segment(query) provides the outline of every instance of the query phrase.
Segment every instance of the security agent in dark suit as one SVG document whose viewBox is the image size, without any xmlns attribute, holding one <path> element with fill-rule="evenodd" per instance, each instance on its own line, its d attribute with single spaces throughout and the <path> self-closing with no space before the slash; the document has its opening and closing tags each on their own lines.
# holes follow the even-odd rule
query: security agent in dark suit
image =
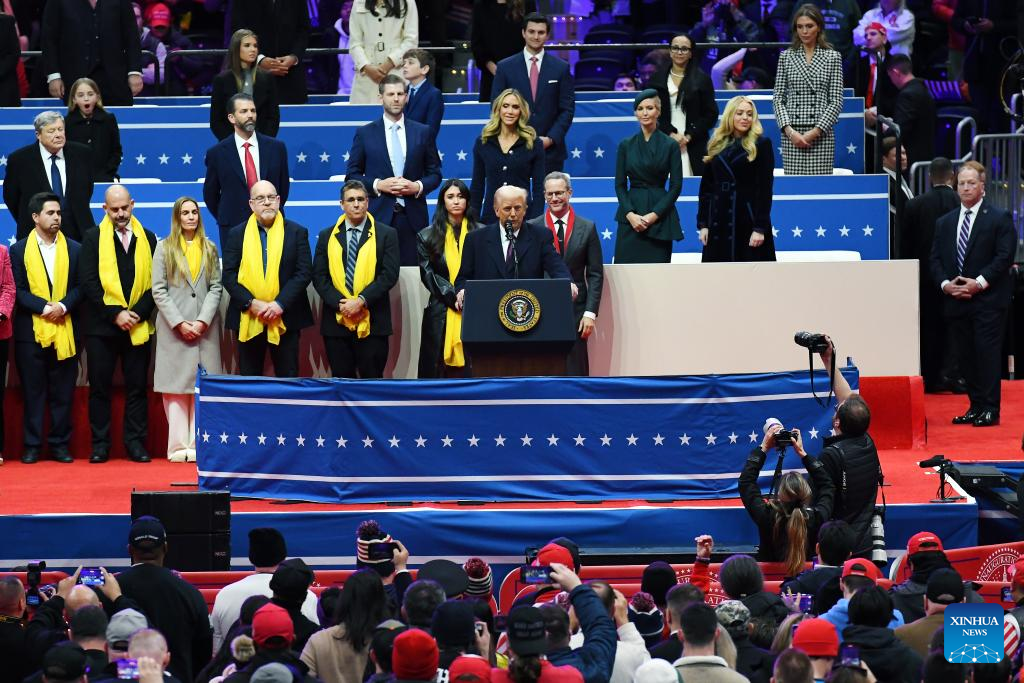
<svg viewBox="0 0 1024 683">
<path fill-rule="evenodd" d="M 554 245 L 569 269 L 579 294 L 574 301 L 574 310 L 577 326 L 578 338 L 567 359 L 567 374 L 571 376 L 589 376 L 589 365 L 587 340 L 596 329 L 596 322 L 603 286 L 603 258 L 599 235 L 593 222 L 576 214 L 571 205 L 572 189 L 570 177 L 563 172 L 552 172 L 547 175 L 544 182 L 544 191 L 548 209 L 543 216 L 527 221 L 528 225 L 539 227 L 549 230 L 554 237 Z"/>
<path fill-rule="evenodd" d="M 307 86 L 304 68 L 301 63 L 308 45 L 310 30 L 310 15 L 306 0 L 236 0 L 231 7 L 231 32 L 244 28 L 254 31 L 260 40 L 261 54 L 257 63 L 259 67 L 276 77 L 278 94 L 282 104 L 304 104 L 307 100 Z"/>
<path fill-rule="evenodd" d="M 61 201 L 63 214 L 62 231 L 71 239 L 80 240 L 82 233 L 92 227 L 93 221 L 89 206 L 93 190 L 90 150 L 87 146 L 67 141 L 63 115 L 48 110 L 37 115 L 33 121 L 37 142 L 18 149 L 9 156 L 3 186 L 3 199 L 17 225 L 16 238 L 21 239 L 28 235 L 34 226 L 28 204 L 31 197 L 40 192 L 54 192 Z"/>
<path fill-rule="evenodd" d="M 322 230 L 318 237 L 313 264 L 313 283 L 322 300 L 321 332 L 333 376 L 352 378 L 382 378 L 388 358 L 388 339 L 392 332 L 392 324 L 389 291 L 397 284 L 399 272 L 398 235 L 394 229 L 378 221 L 368 213 L 368 192 L 360 181 L 348 180 L 341 189 L 341 206 L 344 219 Z M 360 271 L 365 259 L 373 259 L 372 279 L 367 282 L 360 281 Z M 372 240 L 375 248 L 372 254 L 363 246 Z"/>
<path fill-rule="evenodd" d="M 568 64 L 554 55 L 546 53 L 544 47 L 551 31 L 550 19 L 540 13 L 530 13 L 524 18 L 522 33 L 526 45 L 523 52 L 515 54 L 498 62 L 491 91 L 495 96 L 508 88 L 515 88 L 526 99 L 531 113 L 529 123 L 536 131 L 545 149 L 545 167 L 547 171 L 562 170 L 567 155 L 565 139 L 574 116 L 575 102 L 574 84 Z M 537 69 L 537 77 L 532 76 L 535 64 Z"/>
<path fill-rule="evenodd" d="M 404 115 L 408 86 L 401 77 L 390 73 L 378 85 L 384 116 L 359 128 L 354 137 L 347 166 L 346 179 L 360 180 L 371 193 L 370 212 L 375 218 L 397 230 L 401 266 L 417 266 L 416 233 L 430 222 L 425 198 L 441 183 L 441 166 L 435 140 L 426 125 L 417 122 Z"/>
<path fill-rule="evenodd" d="M 952 186 L 954 176 L 952 163 L 944 157 L 935 157 L 929 166 L 930 190 L 907 201 L 903 211 L 900 257 L 919 260 L 920 336 L 921 370 L 926 392 L 933 393 L 951 389 L 960 393 L 966 391 L 955 367 L 954 352 L 956 340 L 945 323 L 943 315 L 944 295 L 934 284 L 930 271 L 930 261 L 938 218 L 959 207 L 959 198 Z"/>
<path fill-rule="evenodd" d="M 249 205 L 250 189 L 259 180 L 269 181 L 276 189 L 280 207 L 284 206 L 288 198 L 289 184 L 287 151 L 283 142 L 256 132 L 256 106 L 253 97 L 239 93 L 229 98 L 227 106 L 228 118 L 235 132 L 206 151 L 205 163 L 207 169 L 203 189 L 204 203 L 217 220 L 219 231 L 219 243 L 222 254 L 229 233 L 233 227 L 248 219 L 252 212 Z"/>
<path fill-rule="evenodd" d="M 911 164 L 920 161 L 931 160 L 934 156 L 934 142 L 935 102 L 927 87 L 921 79 L 915 77 L 912 71 L 911 59 L 906 55 L 896 54 L 891 56 L 886 63 L 886 71 L 889 78 L 899 91 L 896 98 L 893 119 L 900 127 L 903 145 L 906 149 L 908 158 Z"/>
<path fill-rule="evenodd" d="M 547 276 L 553 279 L 563 279 L 571 281 L 572 277 L 564 261 L 555 249 L 553 235 L 547 228 L 524 223 L 528 194 L 525 189 L 513 186 L 501 186 L 494 194 L 494 209 L 499 222 L 469 232 L 464 242 L 461 266 L 455 284 L 457 310 L 463 309 L 466 282 L 472 280 L 503 279 L 538 279 Z M 570 286 L 573 298 L 578 294 L 577 286 L 573 281 Z"/>
<path fill-rule="evenodd" d="M 953 418 L 953 424 L 972 424 L 977 427 L 991 426 L 999 423 L 1000 399 L 1001 355 L 1011 294 L 1009 271 L 1016 246 L 1016 232 L 1010 214 L 984 200 L 986 172 L 981 164 L 971 160 L 961 167 L 957 176 L 957 190 L 960 200 L 960 209 L 947 213 L 938 220 L 931 258 L 931 270 L 934 281 L 945 295 L 944 313 L 957 340 L 961 370 L 966 378 L 970 407 L 964 414 Z"/>
<path fill-rule="evenodd" d="M 143 87 L 141 45 L 133 11 L 129 0 L 106 0 L 94 4 L 77 0 L 53 0 L 46 3 L 42 19 L 41 34 L 42 64 L 51 96 L 64 99 L 66 87 L 83 77 L 90 77 L 98 84 L 106 106 L 130 106 Z"/>
<path fill-rule="evenodd" d="M 10 248 L 11 263 L 16 289 L 17 312 L 13 321 L 16 363 L 23 388 L 24 412 L 22 462 L 30 464 L 38 461 L 42 447 L 43 425 L 46 408 L 50 408 L 50 429 L 48 437 L 51 459 L 61 463 L 73 462 L 68 446 L 71 434 L 71 406 L 77 375 L 80 344 L 80 323 L 73 314 L 81 299 L 77 273 L 80 243 L 65 238 L 67 261 L 61 264 L 57 256 L 62 214 L 59 200 L 54 193 L 38 193 L 29 200 L 28 208 L 33 219 L 34 231 Z M 34 264 L 42 263 L 45 270 L 46 282 L 52 295 L 55 278 L 60 274 L 67 284 L 59 300 L 32 291 L 26 264 L 26 250 L 31 240 L 37 241 L 30 258 Z M 47 335 L 48 329 L 37 334 L 35 316 L 39 316 L 42 322 L 62 325 L 71 324 L 72 349 L 62 348 L 62 356 L 71 350 L 72 355 L 61 358 L 57 353 L 63 342 L 51 337 L 44 347 L 38 334 Z M 62 264 L 65 270 L 62 275 L 56 271 Z"/>
<path fill-rule="evenodd" d="M 307 228 L 283 218 L 283 235 L 278 276 L 278 292 L 273 299 L 261 299 L 241 281 L 246 279 L 242 272 L 248 219 L 232 229 L 224 245 L 223 270 L 223 286 L 231 297 L 224 327 L 235 332 L 238 340 L 240 375 L 262 375 L 268 349 L 277 377 L 297 377 L 300 331 L 314 323 L 306 292 L 311 276 L 312 267 Z M 255 246 L 264 257 L 261 276 L 265 276 L 269 259 L 269 233 L 280 213 L 280 199 L 274 186 L 267 181 L 261 181 L 252 186 L 250 204 L 261 244 Z M 258 322 L 264 327 L 257 335 L 241 342 L 240 331 L 243 318 Z M 283 321 L 285 329 L 276 344 L 272 342 L 268 329 Z"/>
<path fill-rule="evenodd" d="M 137 345 L 132 338 L 132 329 L 151 320 L 156 310 L 151 290 L 151 277 L 135 304 L 127 306 L 106 303 L 100 260 L 103 248 L 100 243 L 102 227 L 96 226 L 85 233 L 80 254 L 79 282 L 88 307 L 84 314 L 89 383 L 89 417 L 92 434 L 91 464 L 107 462 L 111 443 L 111 404 L 113 377 L 117 361 L 121 361 L 125 398 L 123 436 L 129 458 L 136 462 L 150 462 L 150 457 L 145 448 L 147 433 L 147 390 L 149 374 L 151 340 Z M 114 228 L 111 237 L 120 287 L 126 302 L 130 297 L 136 277 L 136 249 L 148 249 L 151 255 L 158 241 L 151 231 L 143 230 L 147 242 L 142 245 L 131 229 L 134 203 L 127 189 L 121 185 L 111 185 L 105 193 L 103 208 Z"/>
</svg>

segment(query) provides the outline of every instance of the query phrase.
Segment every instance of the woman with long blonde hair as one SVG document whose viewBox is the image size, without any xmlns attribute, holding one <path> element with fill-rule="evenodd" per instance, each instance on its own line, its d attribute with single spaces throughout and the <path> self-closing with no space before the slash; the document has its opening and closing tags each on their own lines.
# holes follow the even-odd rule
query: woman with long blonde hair
<svg viewBox="0 0 1024 683">
<path fill-rule="evenodd" d="M 773 178 L 775 159 L 771 142 L 764 134 L 753 101 L 745 96 L 736 96 L 729 101 L 709 142 L 699 191 L 697 225 L 703 249 L 702 262 L 775 261 L 775 253 L 771 217 Z"/>
<path fill-rule="evenodd" d="M 543 209 L 543 179 L 545 175 L 545 159 L 543 145 L 539 144 L 536 131 L 529 125 L 530 111 L 525 99 L 517 90 L 509 88 L 493 99 L 490 118 L 473 148 L 473 172 L 471 188 L 472 208 L 483 224 L 493 223 L 496 219 L 492 199 L 496 189 L 505 185 L 512 185 L 526 190 L 530 194 L 526 218 L 538 217 Z"/>
<path fill-rule="evenodd" d="M 813 555 L 819 527 L 831 517 L 834 501 L 835 487 L 820 461 L 809 456 L 804 449 L 798 429 L 792 429 L 792 449 L 801 459 L 811 480 L 811 484 L 801 475 L 794 472 L 785 473 L 779 480 L 777 493 L 766 498 L 758 486 L 758 477 L 768 453 L 776 446 L 776 435 L 782 428 L 782 424 L 776 424 L 767 431 L 761 445 L 752 451 L 739 477 L 738 486 L 744 507 L 758 528 L 760 537 L 758 561 L 784 562 L 787 577 L 794 576 L 802 570 L 807 559 Z"/>
<path fill-rule="evenodd" d="M 174 462 L 194 462 L 196 458 L 194 412 L 195 375 L 199 366 L 213 374 L 222 373 L 220 347 L 222 333 L 219 309 L 222 293 L 220 261 L 216 246 L 206 237 L 197 201 L 190 197 L 179 197 L 172 210 L 170 234 L 157 244 L 153 257 L 153 277 L 152 294 L 158 310 L 156 326 L 156 357 L 153 390 L 163 393 L 163 403 L 168 422 L 168 459 Z"/>
</svg>

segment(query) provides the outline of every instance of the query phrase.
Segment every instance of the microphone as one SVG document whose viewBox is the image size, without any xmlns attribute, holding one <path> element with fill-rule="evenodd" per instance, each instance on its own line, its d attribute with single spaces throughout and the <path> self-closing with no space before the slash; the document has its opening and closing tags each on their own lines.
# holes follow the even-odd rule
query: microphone
<svg viewBox="0 0 1024 683">
<path fill-rule="evenodd" d="M 514 230 L 513 228 L 513 224 L 511 220 L 506 220 L 504 227 L 506 237 L 510 242 L 513 238 L 513 234 Z"/>
</svg>

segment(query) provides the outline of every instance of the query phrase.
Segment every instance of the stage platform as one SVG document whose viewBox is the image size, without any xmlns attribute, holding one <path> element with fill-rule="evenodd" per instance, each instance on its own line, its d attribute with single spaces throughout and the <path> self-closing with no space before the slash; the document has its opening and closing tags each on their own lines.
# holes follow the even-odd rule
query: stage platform
<svg viewBox="0 0 1024 683">
<path fill-rule="evenodd" d="M 247 530 L 257 526 L 276 526 L 287 536 L 290 555 L 303 557 L 312 565 L 323 568 L 345 568 L 354 564 L 354 534 L 359 521 L 372 517 L 409 546 L 415 564 L 437 557 L 464 558 L 475 554 L 489 559 L 499 577 L 521 561 L 523 549 L 559 535 L 568 535 L 585 547 L 602 548 L 688 546 L 697 533 L 712 532 L 720 545 L 749 545 L 756 542 L 756 531 L 737 499 L 695 500 L 651 503 L 643 500 L 517 504 L 438 502 L 395 505 L 340 505 L 241 500 L 232 502 L 232 568 L 246 569 Z M 81 563 L 120 567 L 127 565 L 126 538 L 131 490 L 170 490 L 177 483 L 196 483 L 196 466 L 156 461 L 145 465 L 116 460 L 100 467 L 81 460 L 69 466 L 46 462 L 31 466 L 9 461 L 0 470 L 0 568 L 7 569 L 33 559 L 45 559 L 52 568 L 72 568 Z M 924 447 L 881 451 L 889 513 L 885 531 L 890 555 L 899 555 L 910 535 L 925 528 L 940 534 L 948 548 L 978 543 L 979 510 L 975 499 L 949 504 L 930 504 L 938 482 L 934 472 L 918 468 L 917 461 L 941 452 L 951 460 L 1018 461 L 1024 425 L 1024 383 L 1003 382 L 1003 424 L 989 429 L 950 426 L 947 420 L 967 405 L 961 396 L 926 396 L 924 403 L 929 429 Z"/>
</svg>

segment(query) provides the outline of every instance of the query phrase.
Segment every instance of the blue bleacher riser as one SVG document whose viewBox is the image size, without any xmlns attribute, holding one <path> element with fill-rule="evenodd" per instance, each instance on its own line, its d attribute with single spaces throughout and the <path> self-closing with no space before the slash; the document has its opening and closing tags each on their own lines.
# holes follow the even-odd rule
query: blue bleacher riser
<svg viewBox="0 0 1024 683">
<path fill-rule="evenodd" d="M 782 251 L 855 251 L 865 260 L 887 259 L 889 254 L 887 181 L 884 175 L 780 177 L 775 179 L 772 217 L 776 231 L 776 249 Z M 312 244 L 321 229 L 333 224 L 340 213 L 338 198 L 340 183 L 328 181 L 299 181 L 292 184 L 285 215 L 308 228 Z M 600 233 L 605 262 L 610 262 L 614 253 L 616 229 L 614 214 L 617 207 L 612 178 L 583 178 L 574 180 L 574 204 L 579 214 L 595 220 Z M 202 200 L 202 184 L 193 182 L 132 185 L 131 189 L 136 205 L 135 214 L 144 225 L 160 237 L 168 234 L 170 209 L 178 196 L 187 195 Z M 687 178 L 677 206 L 685 233 L 685 239 L 673 245 L 676 252 L 700 252 L 695 223 L 699 178 Z M 6 245 L 14 242 L 14 223 L 8 211 L 0 204 L 0 239 Z M 105 185 L 98 185 L 93 196 L 93 215 L 100 219 Z M 215 223 L 204 207 L 204 222 L 215 242 L 219 236 Z M 430 201 L 432 215 L 436 191 Z"/>
<path fill-rule="evenodd" d="M 208 128 L 209 108 L 200 106 L 113 108 L 119 122 L 124 153 L 120 171 L 124 178 L 152 177 L 167 181 L 193 181 L 205 175 L 204 154 L 216 140 Z M 279 136 L 290 150 L 290 177 L 302 180 L 324 180 L 345 172 L 345 164 L 355 129 L 382 114 L 379 106 L 361 105 L 330 106 L 302 105 L 284 108 Z M 569 153 L 564 169 L 576 178 L 614 176 L 616 151 L 619 141 L 635 133 L 638 128 L 629 102 L 578 102 L 567 142 Z M 472 103 L 446 106 L 445 118 L 438 139 L 445 177 L 471 177 L 473 142 L 489 115 L 488 104 Z M 863 99 L 845 99 L 843 112 L 836 128 L 835 166 L 863 173 Z M 7 154 L 33 140 L 31 120 L 40 109 L 0 109 L 0 154 Z M 754 101 L 766 133 L 776 145 L 776 166 L 782 166 L 778 132 L 769 96 Z M 0 177 L 6 170 L 6 156 L 0 156 Z"/>
</svg>

